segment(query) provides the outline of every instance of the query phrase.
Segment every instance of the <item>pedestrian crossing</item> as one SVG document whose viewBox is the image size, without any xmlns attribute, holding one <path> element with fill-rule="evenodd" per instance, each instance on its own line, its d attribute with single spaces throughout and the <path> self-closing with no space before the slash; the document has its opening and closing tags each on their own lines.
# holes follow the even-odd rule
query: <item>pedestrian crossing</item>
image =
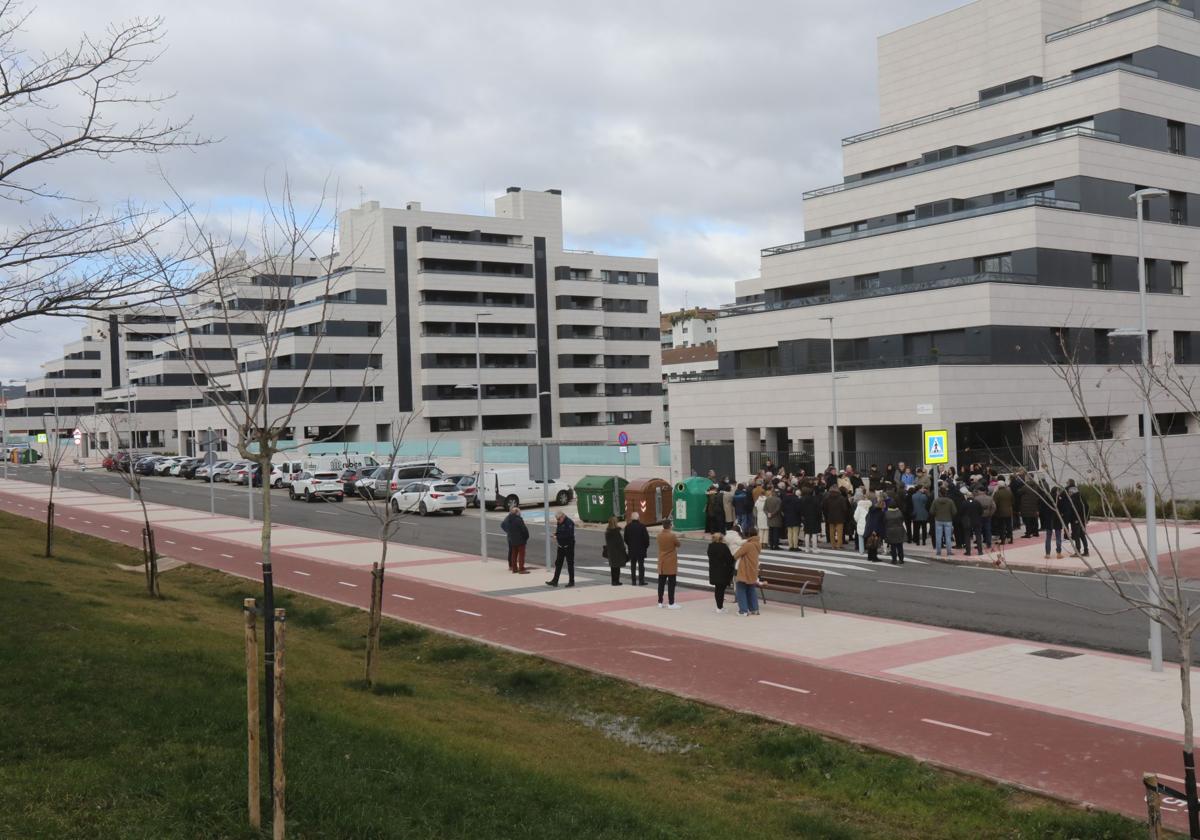
<svg viewBox="0 0 1200 840">
<path fill-rule="evenodd" d="M 876 563 L 869 562 L 865 556 L 850 550 L 839 551 L 818 548 L 815 552 L 799 552 L 763 550 L 760 555 L 760 561 L 805 568 L 823 569 L 829 577 L 843 577 L 859 573 L 879 573 L 884 570 L 900 572 L 904 567 L 890 565 L 885 555 L 881 555 L 881 561 Z M 681 585 L 709 588 L 707 554 L 687 553 L 686 549 L 678 554 L 679 569 L 676 581 Z M 647 557 L 645 563 L 648 581 L 657 576 L 657 558 Z M 579 568 L 608 573 L 610 568 L 606 565 L 584 565 Z M 906 558 L 906 564 L 926 565 L 927 561 Z M 622 569 L 622 579 L 627 581 L 630 572 L 627 566 Z"/>
</svg>

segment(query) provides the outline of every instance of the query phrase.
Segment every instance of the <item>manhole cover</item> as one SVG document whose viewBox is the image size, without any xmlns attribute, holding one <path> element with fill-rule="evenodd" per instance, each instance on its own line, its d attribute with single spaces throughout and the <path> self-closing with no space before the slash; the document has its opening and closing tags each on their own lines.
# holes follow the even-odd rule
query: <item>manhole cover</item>
<svg viewBox="0 0 1200 840">
<path fill-rule="evenodd" d="M 1031 652 L 1031 655 L 1060 660 L 1076 657 L 1081 655 L 1080 653 L 1055 649 L 1043 649 Z"/>
</svg>

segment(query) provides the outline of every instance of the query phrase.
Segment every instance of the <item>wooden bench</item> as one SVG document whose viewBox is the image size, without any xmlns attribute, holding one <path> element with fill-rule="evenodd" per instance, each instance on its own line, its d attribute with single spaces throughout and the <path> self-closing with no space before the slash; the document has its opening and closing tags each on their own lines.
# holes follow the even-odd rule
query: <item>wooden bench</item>
<svg viewBox="0 0 1200 840">
<path fill-rule="evenodd" d="M 820 598 L 822 610 L 827 614 L 823 598 L 823 584 L 825 571 L 779 564 L 761 563 L 759 569 L 759 582 L 758 586 L 764 605 L 767 601 L 764 590 L 769 589 L 797 594 L 801 596 L 815 595 Z M 801 615 L 804 618 L 804 604 L 800 601 Z"/>
</svg>

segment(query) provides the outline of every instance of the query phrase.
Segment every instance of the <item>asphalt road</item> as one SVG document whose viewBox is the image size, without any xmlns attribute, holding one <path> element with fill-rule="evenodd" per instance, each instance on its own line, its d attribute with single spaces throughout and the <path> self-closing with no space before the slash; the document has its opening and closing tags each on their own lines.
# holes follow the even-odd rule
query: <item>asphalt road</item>
<svg viewBox="0 0 1200 840">
<path fill-rule="evenodd" d="M 1148 632 L 1146 619 L 1134 612 L 1108 614 L 1122 609 L 1125 604 L 1096 579 L 1008 572 L 939 563 L 909 563 L 901 568 L 845 560 L 835 552 L 822 552 L 818 556 L 790 555 L 791 559 L 827 568 L 827 606 L 845 612 L 1010 636 L 1022 639 L 1145 656 Z M 343 504 L 290 502 L 285 490 L 275 490 L 272 499 L 273 518 L 276 522 L 371 538 L 378 537 L 378 523 L 363 500 L 348 498 Z M 461 516 L 405 517 L 394 540 L 466 553 L 479 553 L 478 513 L 471 509 Z M 147 500 L 192 509 L 209 510 L 209 485 L 175 478 L 146 478 L 143 491 Z M 62 471 L 62 486 L 120 496 L 130 491 L 120 476 L 99 471 Z M 576 560 L 582 574 L 607 575 L 601 555 L 602 531 L 578 528 Z M 212 490 L 217 513 L 247 516 L 247 489 L 218 483 Z M 681 583 L 703 582 L 702 566 L 706 543 L 687 539 L 680 553 L 692 567 L 691 575 L 681 574 Z M 499 528 L 501 513 L 488 513 L 489 556 L 504 558 L 504 538 Z M 527 564 L 536 567 L 543 562 L 543 530 L 539 522 L 530 521 L 531 537 Z M 8 467 L 10 477 L 46 484 L 50 473 L 43 466 Z M 1163 633 L 1167 657 L 1177 658 L 1177 648 L 1169 634 Z M 259 516 L 260 499 L 255 498 L 255 517 Z"/>
</svg>

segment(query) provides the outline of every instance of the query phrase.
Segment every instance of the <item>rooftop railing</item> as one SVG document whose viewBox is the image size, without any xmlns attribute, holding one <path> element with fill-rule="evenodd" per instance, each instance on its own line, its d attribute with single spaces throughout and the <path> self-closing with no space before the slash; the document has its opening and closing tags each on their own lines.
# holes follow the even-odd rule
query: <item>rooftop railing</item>
<svg viewBox="0 0 1200 840">
<path fill-rule="evenodd" d="M 811 239 L 763 249 L 760 254 L 764 258 L 827 245 L 866 238 L 872 236 L 902 231 L 1031 207 L 1077 211 L 1081 208 L 1079 202 L 1040 196 L 1029 196 L 1017 200 L 978 207 L 956 212 L 898 223 L 816 239 Z"/>
<path fill-rule="evenodd" d="M 951 158 L 917 165 L 907 168 L 813 190 L 803 193 L 802 197 L 806 200 L 859 187 L 871 185 L 955 165 L 1074 137 L 1085 137 L 1115 142 L 1119 142 L 1120 138 L 1115 134 L 1081 126 L 1076 126 L 990 148 L 968 153 Z"/>
<path fill-rule="evenodd" d="M 1148 0 L 1148 2 L 1143 2 L 1047 35 L 1044 40 L 1049 43 L 1149 11 L 1160 10 L 1191 18 L 1195 17 L 1192 11 L 1170 2 L 1162 0 Z"/>
<path fill-rule="evenodd" d="M 1158 78 L 1157 72 L 1122 61 L 1114 61 L 1069 74 L 1005 95 L 969 103 L 848 137 L 842 140 L 842 145 L 847 146 L 961 114 L 977 110 L 986 107 L 1088 79 L 1114 71 L 1125 71 L 1152 78 Z"/>
</svg>

